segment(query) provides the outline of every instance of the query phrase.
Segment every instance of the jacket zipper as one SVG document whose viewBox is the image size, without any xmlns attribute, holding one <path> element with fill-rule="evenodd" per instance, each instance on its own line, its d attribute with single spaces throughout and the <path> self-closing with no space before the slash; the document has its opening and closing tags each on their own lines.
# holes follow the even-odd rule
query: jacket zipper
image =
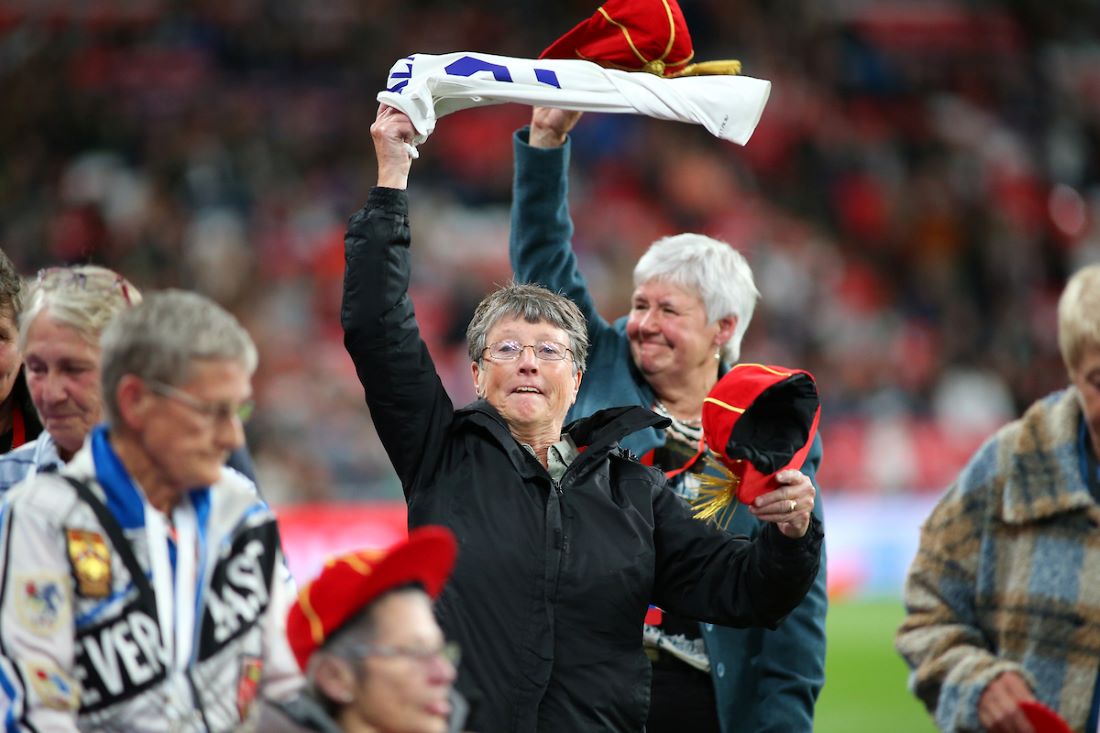
<svg viewBox="0 0 1100 733">
<path fill-rule="evenodd" d="M 569 550 L 569 538 L 565 526 L 565 513 L 563 503 L 561 499 L 564 497 L 564 491 L 560 482 L 556 480 L 551 479 L 552 486 L 559 497 L 559 510 L 561 517 L 561 528 L 559 531 L 556 544 L 563 554 L 568 554 Z"/>
</svg>

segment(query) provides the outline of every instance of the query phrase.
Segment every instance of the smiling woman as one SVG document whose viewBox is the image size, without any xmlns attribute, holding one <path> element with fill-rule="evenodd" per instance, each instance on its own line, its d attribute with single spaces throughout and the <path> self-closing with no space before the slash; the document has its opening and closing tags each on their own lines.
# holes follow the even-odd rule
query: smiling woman
<svg viewBox="0 0 1100 733">
<path fill-rule="evenodd" d="M 623 438 L 622 444 L 647 463 L 668 472 L 670 488 L 689 502 L 703 498 L 709 481 L 723 478 L 707 461 L 707 450 L 720 455 L 726 446 L 708 446 L 702 425 L 703 406 L 711 391 L 739 360 L 742 340 L 751 322 L 759 296 L 747 258 L 727 243 L 702 234 L 684 233 L 664 237 L 650 244 L 633 269 L 634 289 L 626 316 L 610 323 L 598 312 L 570 242 L 574 230 L 568 203 L 569 134 L 581 115 L 563 110 L 535 107 L 530 127 L 517 131 L 513 139 L 515 165 L 510 256 L 517 280 L 540 283 L 576 301 L 586 318 L 591 349 L 588 372 L 567 419 L 579 419 L 615 405 L 638 404 L 670 419 L 670 424 L 639 430 Z M 730 733 L 743 730 L 811 731 L 815 701 L 824 683 L 826 591 L 823 571 L 802 603 L 778 630 L 736 629 L 710 623 L 702 624 L 665 612 L 661 625 L 646 627 L 645 642 L 654 665 L 648 733 Z M 714 518 L 733 533 L 755 536 L 765 524 L 752 502 L 742 511 L 724 510 Z M 794 482 L 813 482 L 822 454 L 820 438 L 816 438 L 805 461 L 776 476 Z M 782 498 L 790 506 L 824 520 L 820 500 L 797 501 L 793 495 Z"/>
<path fill-rule="evenodd" d="M 575 304 L 542 288 L 526 285 L 512 285 L 494 292 L 479 305 L 467 331 L 475 393 L 496 409 L 522 444 L 530 446 L 544 465 L 549 447 L 560 440 L 561 428 L 579 389 L 588 346 L 584 320 Z"/>
<path fill-rule="evenodd" d="M 383 105 L 372 130 L 379 168 L 379 185 L 370 191 L 366 206 L 351 218 L 345 240 L 346 269 L 341 317 L 347 347 L 364 390 L 377 431 L 400 478 L 409 507 L 409 525 L 441 524 L 453 530 L 460 548 L 452 579 L 438 600 L 437 611 L 445 635 L 461 644 L 464 654 L 457 686 L 472 703 L 469 729 L 504 733 L 540 731 L 639 733 L 644 727 L 649 663 L 642 649 L 642 625 L 650 600 L 689 616 L 742 625 L 773 626 L 802 599 L 820 564 L 821 530 L 808 511 L 769 521 L 752 543 L 692 519 L 689 507 L 667 489 L 664 474 L 640 463 L 618 444 L 636 431 L 665 426 L 669 421 L 640 406 L 613 407 L 567 425 L 565 418 L 584 380 L 588 354 L 588 328 L 578 306 L 565 296 L 535 285 L 509 284 L 484 298 L 467 331 L 472 376 L 479 399 L 457 411 L 444 390 L 418 328 L 408 292 L 410 269 L 407 180 L 411 162 L 406 144 L 414 132 L 409 118 Z M 798 480 L 769 500 L 774 507 L 813 504 L 813 486 Z"/>
</svg>

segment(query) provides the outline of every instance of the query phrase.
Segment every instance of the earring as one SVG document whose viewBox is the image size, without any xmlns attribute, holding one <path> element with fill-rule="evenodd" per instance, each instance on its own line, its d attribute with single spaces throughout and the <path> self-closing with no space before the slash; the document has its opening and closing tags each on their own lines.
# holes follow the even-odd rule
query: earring
<svg viewBox="0 0 1100 733">
<path fill-rule="evenodd" d="M 719 350 L 717 351 L 716 351 L 714 356 L 717 361 L 721 361 L 721 351 Z"/>
</svg>

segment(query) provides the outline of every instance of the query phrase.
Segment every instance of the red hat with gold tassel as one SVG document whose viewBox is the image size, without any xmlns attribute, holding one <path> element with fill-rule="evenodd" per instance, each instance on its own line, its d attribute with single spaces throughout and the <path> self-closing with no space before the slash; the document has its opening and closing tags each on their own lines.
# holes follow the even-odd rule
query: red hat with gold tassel
<svg viewBox="0 0 1100 733">
<path fill-rule="evenodd" d="M 694 504 L 696 518 L 705 519 L 715 518 L 734 502 L 750 503 L 760 495 L 779 487 L 774 475 L 789 467 L 800 468 L 808 453 L 816 433 L 820 416 L 820 401 L 813 376 L 808 371 L 758 364 L 737 364 L 715 384 L 704 400 L 702 422 L 705 441 L 711 452 L 706 459 L 717 475 L 701 474 L 699 478 L 703 485 Z"/>
<path fill-rule="evenodd" d="M 690 63 L 694 55 L 691 38 L 682 12 L 676 0 L 609 0 L 589 18 L 579 24 L 544 50 L 538 58 L 581 59 L 591 61 L 604 67 L 628 71 L 645 71 L 667 78 L 708 74 L 739 74 L 742 64 L 736 60 Z"/>
</svg>

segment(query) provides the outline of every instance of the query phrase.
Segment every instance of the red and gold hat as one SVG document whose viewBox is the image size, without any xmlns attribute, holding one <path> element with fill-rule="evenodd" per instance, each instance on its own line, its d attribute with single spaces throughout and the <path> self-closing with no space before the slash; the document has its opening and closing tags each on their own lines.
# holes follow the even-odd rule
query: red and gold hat
<svg viewBox="0 0 1100 733">
<path fill-rule="evenodd" d="M 721 479 L 702 478 L 705 486 L 694 504 L 698 518 L 712 518 L 733 502 L 750 503 L 760 495 L 779 487 L 774 475 L 789 467 L 800 467 L 808 453 L 816 433 L 820 415 L 820 404 L 814 378 L 808 371 L 759 364 L 737 364 L 714 385 L 703 402 L 702 421 L 705 442 L 723 470 Z"/>
<path fill-rule="evenodd" d="M 419 583 L 433 599 L 439 595 L 453 567 L 456 554 L 456 542 L 450 530 L 443 527 L 428 526 L 410 531 L 408 539 L 386 550 L 358 550 L 331 559 L 316 578 L 300 591 L 297 600 L 288 613 L 286 628 L 289 644 L 303 672 L 312 654 L 352 616 L 388 591 L 412 583 Z"/>
<path fill-rule="evenodd" d="M 691 64 L 694 53 L 692 42 L 683 14 L 676 0 L 609 0 L 590 17 L 576 26 L 545 49 L 538 58 L 580 59 L 590 61 L 605 67 L 629 71 L 645 71 L 666 77 L 706 74 L 738 74 L 742 65 L 737 61 L 716 61 Z"/>
</svg>

